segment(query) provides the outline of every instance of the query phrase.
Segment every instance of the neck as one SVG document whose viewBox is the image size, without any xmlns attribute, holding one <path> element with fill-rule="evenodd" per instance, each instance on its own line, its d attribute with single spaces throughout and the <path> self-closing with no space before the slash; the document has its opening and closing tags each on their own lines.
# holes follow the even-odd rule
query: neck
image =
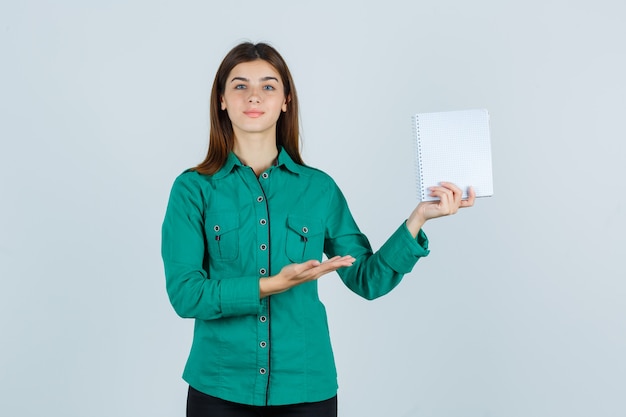
<svg viewBox="0 0 626 417">
<path fill-rule="evenodd" d="M 242 140 L 235 136 L 233 151 L 244 165 L 251 167 L 257 176 L 258 176 L 272 165 L 276 159 L 278 154 L 275 137 L 270 140 Z"/>
</svg>

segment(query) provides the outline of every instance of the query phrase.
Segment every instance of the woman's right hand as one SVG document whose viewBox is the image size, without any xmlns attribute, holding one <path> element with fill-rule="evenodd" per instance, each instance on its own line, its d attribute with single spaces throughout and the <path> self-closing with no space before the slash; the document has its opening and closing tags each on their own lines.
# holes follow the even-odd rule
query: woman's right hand
<svg viewBox="0 0 626 417">
<path fill-rule="evenodd" d="M 328 273 L 335 271 L 340 268 L 351 266 L 356 259 L 351 256 L 348 255 L 344 256 L 336 256 L 323 262 L 312 260 L 302 263 L 285 265 L 277 275 L 265 278 L 260 278 L 259 282 L 260 292 L 260 298 L 264 298 L 271 295 L 280 293 L 300 284 L 315 280 Z"/>
</svg>

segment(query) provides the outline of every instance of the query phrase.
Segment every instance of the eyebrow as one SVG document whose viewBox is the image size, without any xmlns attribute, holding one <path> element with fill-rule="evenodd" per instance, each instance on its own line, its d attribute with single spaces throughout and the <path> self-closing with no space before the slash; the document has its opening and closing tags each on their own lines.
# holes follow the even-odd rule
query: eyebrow
<svg viewBox="0 0 626 417">
<path fill-rule="evenodd" d="M 270 76 L 265 76 L 260 79 L 260 81 L 268 81 L 273 80 L 277 82 L 279 82 L 279 81 L 276 77 Z M 240 81 L 249 82 L 249 79 L 248 79 L 244 77 L 234 77 L 231 81 L 231 83 L 235 81 Z"/>
</svg>

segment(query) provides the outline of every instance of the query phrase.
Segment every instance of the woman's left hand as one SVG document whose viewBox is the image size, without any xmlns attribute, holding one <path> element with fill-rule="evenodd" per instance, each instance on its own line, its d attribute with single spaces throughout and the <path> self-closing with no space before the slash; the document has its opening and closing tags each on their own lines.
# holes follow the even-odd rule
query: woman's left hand
<svg viewBox="0 0 626 417">
<path fill-rule="evenodd" d="M 438 201 L 424 201 L 419 203 L 409 217 L 406 223 L 409 230 L 413 236 L 417 236 L 417 234 L 425 222 L 431 219 L 454 214 L 461 208 L 473 207 L 475 199 L 475 192 L 472 187 L 468 187 L 468 197 L 466 200 L 462 199 L 463 191 L 453 183 L 445 182 L 441 182 L 439 186 L 429 187 L 430 196 L 438 198 Z"/>
</svg>

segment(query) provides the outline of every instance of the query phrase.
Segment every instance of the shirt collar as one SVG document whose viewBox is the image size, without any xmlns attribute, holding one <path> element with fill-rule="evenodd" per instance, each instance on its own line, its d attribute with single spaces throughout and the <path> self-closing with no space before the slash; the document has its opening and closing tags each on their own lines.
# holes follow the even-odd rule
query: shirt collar
<svg viewBox="0 0 626 417">
<path fill-rule="evenodd" d="M 231 150 L 228 155 L 226 160 L 224 164 L 213 176 L 213 178 L 218 179 L 222 178 L 226 176 L 232 172 L 235 166 L 244 166 L 241 162 Z"/>
<path fill-rule="evenodd" d="M 223 166 L 214 174 L 213 178 L 218 179 L 222 178 L 231 173 L 236 166 L 243 167 L 243 164 L 235 154 L 231 150 Z M 281 146 L 277 159 L 276 166 L 283 166 L 290 171 L 297 174 L 302 173 L 302 167 L 293 161 L 287 152 Z"/>
<path fill-rule="evenodd" d="M 302 173 L 302 167 L 293 161 L 289 154 L 285 149 L 281 147 L 279 153 L 277 160 L 277 166 L 283 166 L 293 173 L 300 174 Z"/>
</svg>

